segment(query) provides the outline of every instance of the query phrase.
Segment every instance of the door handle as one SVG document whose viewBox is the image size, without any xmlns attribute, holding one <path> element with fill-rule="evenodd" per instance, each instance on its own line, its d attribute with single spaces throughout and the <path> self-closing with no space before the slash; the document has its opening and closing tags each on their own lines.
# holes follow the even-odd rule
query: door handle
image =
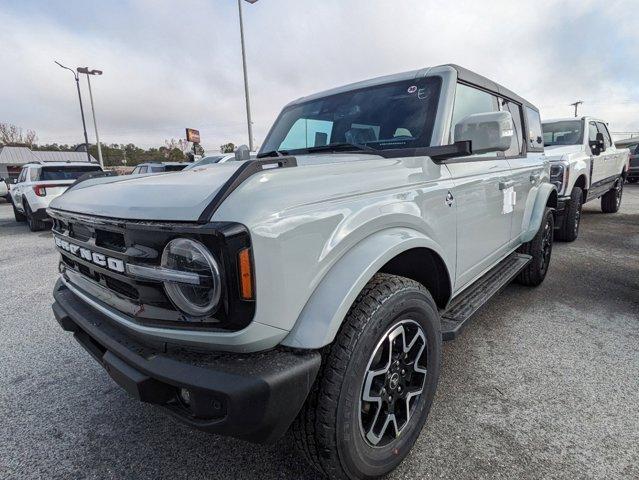
<svg viewBox="0 0 639 480">
<path fill-rule="evenodd" d="M 500 190 L 504 190 L 510 188 L 510 187 L 514 187 L 515 183 L 514 181 L 506 181 L 502 182 L 499 182 L 499 188 Z"/>
</svg>

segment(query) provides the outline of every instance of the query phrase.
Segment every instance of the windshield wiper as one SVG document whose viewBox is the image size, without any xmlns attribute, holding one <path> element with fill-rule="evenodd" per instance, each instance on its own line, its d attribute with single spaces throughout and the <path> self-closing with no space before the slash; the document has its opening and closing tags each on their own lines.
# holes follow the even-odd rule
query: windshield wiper
<svg viewBox="0 0 639 480">
<path fill-rule="evenodd" d="M 334 152 L 354 150 L 359 152 L 376 155 L 381 155 L 379 150 L 363 144 L 341 143 L 332 143 L 334 144 L 323 145 L 321 146 L 309 147 L 303 150 L 311 153 L 327 151 Z"/>
</svg>

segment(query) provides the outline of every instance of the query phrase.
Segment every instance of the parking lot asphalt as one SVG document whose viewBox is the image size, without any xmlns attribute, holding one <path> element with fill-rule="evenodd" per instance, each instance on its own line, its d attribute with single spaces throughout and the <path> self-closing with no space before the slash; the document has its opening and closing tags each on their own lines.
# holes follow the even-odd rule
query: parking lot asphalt
<svg viewBox="0 0 639 480">
<path fill-rule="evenodd" d="M 540 288 L 510 286 L 475 317 L 459 339 L 445 345 L 442 375 L 431 415 L 412 453 L 389 478 L 460 479 L 493 478 L 639 478 L 639 185 L 627 185 L 621 212 L 604 216 L 596 200 L 585 207 L 580 238 L 572 244 L 556 243 L 549 275 Z M 55 321 L 50 308 L 58 261 L 50 232 L 30 233 L 26 225 L 14 222 L 10 206 L 0 202 L 0 478 L 151 479 L 213 479 L 236 478 L 283 479 L 318 478 L 294 453 L 287 438 L 272 446 L 260 446 L 190 430 L 171 419 L 160 410 L 131 399 Z"/>
</svg>

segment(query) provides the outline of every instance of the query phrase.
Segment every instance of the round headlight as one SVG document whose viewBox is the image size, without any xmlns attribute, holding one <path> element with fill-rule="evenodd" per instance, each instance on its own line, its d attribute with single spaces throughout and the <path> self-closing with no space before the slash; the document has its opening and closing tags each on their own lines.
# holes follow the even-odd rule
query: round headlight
<svg viewBox="0 0 639 480">
<path fill-rule="evenodd" d="M 162 255 L 161 267 L 191 274 L 185 282 L 163 282 L 167 294 L 176 307 L 185 313 L 194 316 L 203 316 L 213 313 L 219 301 L 221 293 L 221 283 L 219 267 L 214 257 L 205 246 L 193 240 L 181 238 L 173 240 L 166 245 Z"/>
</svg>

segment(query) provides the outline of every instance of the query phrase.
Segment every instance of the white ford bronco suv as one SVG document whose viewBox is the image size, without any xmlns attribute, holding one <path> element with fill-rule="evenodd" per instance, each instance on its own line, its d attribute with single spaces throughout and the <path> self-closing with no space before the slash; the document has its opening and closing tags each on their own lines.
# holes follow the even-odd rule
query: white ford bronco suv
<svg viewBox="0 0 639 480">
<path fill-rule="evenodd" d="M 457 66 L 447 65 L 373 79 L 299 99 L 285 107 L 272 127 L 256 160 L 231 162 L 177 173 L 93 179 L 77 184 L 50 205 L 54 238 L 61 255 L 53 309 L 56 318 L 125 390 L 141 401 L 160 405 L 178 419 L 194 427 L 255 442 L 273 442 L 290 429 L 306 459 L 330 478 L 372 478 L 388 473 L 407 456 L 425 422 L 434 397 L 440 371 L 443 340 L 452 340 L 475 311 L 513 279 L 530 286 L 541 284 L 549 268 L 557 189 L 549 180 L 550 166 L 544 157 L 540 114 L 533 105 L 492 81 Z"/>
<path fill-rule="evenodd" d="M 546 155 L 551 164 L 551 180 L 557 187 L 559 195 L 556 217 L 556 239 L 564 241 L 573 241 L 577 238 L 581 217 L 581 211 L 583 204 L 594 199 L 601 198 L 601 208 L 604 213 L 616 213 L 620 208 L 625 179 L 628 173 L 629 161 L 629 150 L 617 148 L 612 141 L 607 125 L 604 121 L 589 117 L 548 120 L 542 123 Z"/>
</svg>

